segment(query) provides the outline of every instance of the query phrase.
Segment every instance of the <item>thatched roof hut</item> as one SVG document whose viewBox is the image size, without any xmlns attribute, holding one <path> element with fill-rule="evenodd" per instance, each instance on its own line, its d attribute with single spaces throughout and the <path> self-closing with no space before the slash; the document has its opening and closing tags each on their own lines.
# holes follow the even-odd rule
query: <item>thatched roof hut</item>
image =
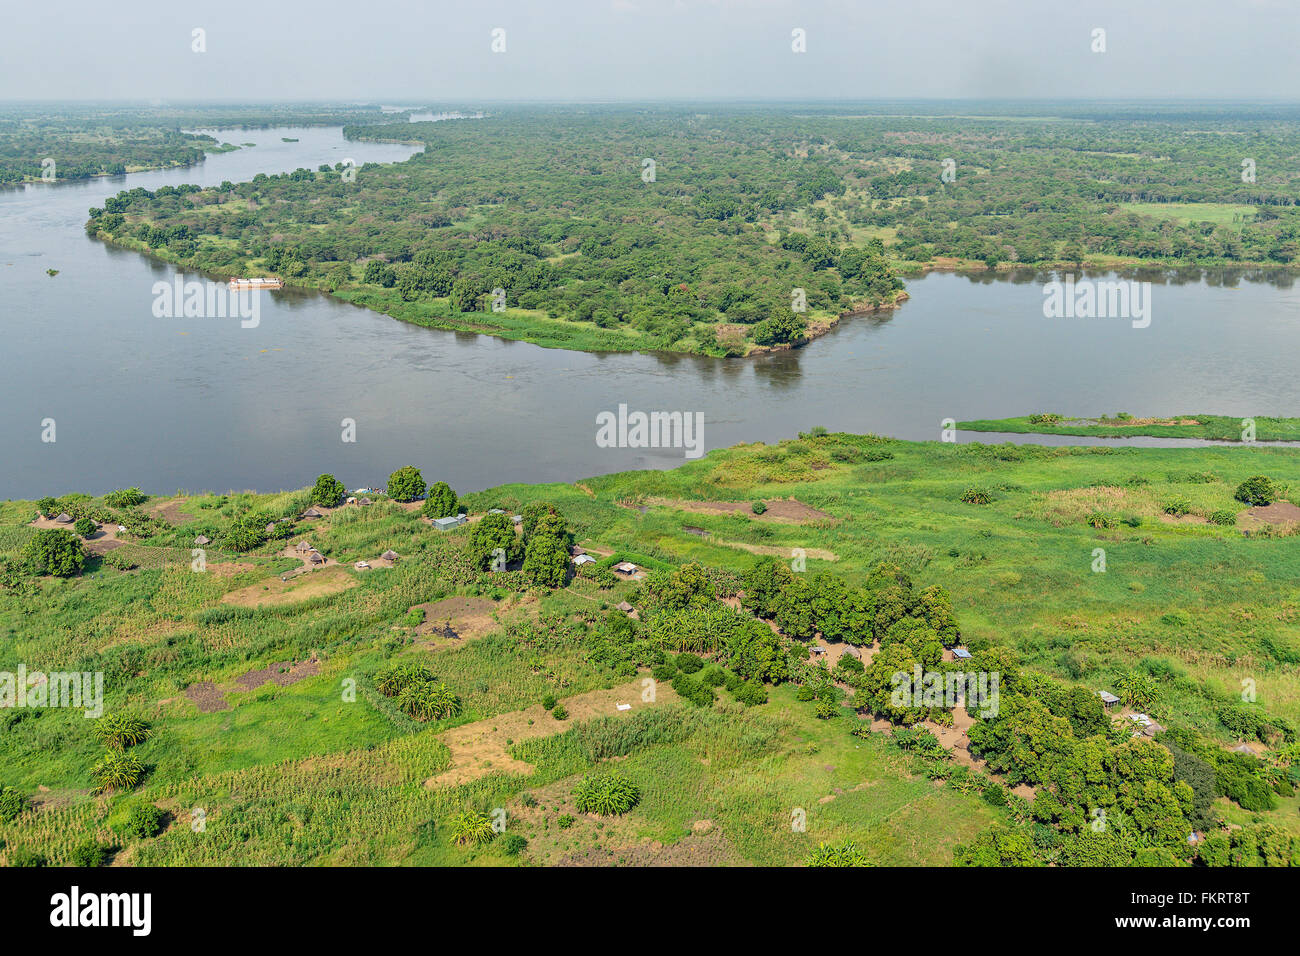
<svg viewBox="0 0 1300 956">
<path fill-rule="evenodd" d="M 315 507 L 313 505 L 301 513 L 301 517 L 306 518 L 319 518 L 324 516 L 324 513 Z"/>
<path fill-rule="evenodd" d="M 197 546 L 203 546 L 211 543 L 210 539 L 205 535 L 200 535 L 194 539 L 194 544 Z"/>
<path fill-rule="evenodd" d="M 309 561 L 313 564 L 323 564 L 326 560 L 324 556 L 318 551 L 312 551 L 309 557 Z"/>
<path fill-rule="evenodd" d="M 382 559 L 394 562 L 400 558 L 398 554 L 390 549 L 384 552 L 381 556 Z"/>
<path fill-rule="evenodd" d="M 314 550 L 308 541 L 302 539 L 296 546 L 296 551 L 300 553 L 305 553 Z"/>
<path fill-rule="evenodd" d="M 72 523 L 74 519 L 66 512 L 61 512 L 54 520 L 59 523 Z"/>
</svg>

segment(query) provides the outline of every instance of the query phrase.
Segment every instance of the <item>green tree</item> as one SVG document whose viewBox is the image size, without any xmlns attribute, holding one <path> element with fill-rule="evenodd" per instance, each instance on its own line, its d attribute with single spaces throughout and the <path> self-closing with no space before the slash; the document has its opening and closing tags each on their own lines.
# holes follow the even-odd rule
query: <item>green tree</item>
<svg viewBox="0 0 1300 956">
<path fill-rule="evenodd" d="M 80 573 L 84 565 L 85 555 L 81 539 L 65 529 L 39 529 L 21 551 L 21 559 L 30 572 L 39 575 L 52 575 L 58 577 L 69 577 Z"/>
<path fill-rule="evenodd" d="M 346 489 L 342 482 L 330 474 L 321 474 L 316 480 L 311 493 L 311 500 L 313 504 L 323 507 L 336 507 L 342 502 L 346 494 Z"/>
<path fill-rule="evenodd" d="M 487 514 L 472 527 L 467 548 L 467 554 L 473 566 L 480 570 L 493 570 L 495 557 L 503 556 L 507 564 L 518 561 L 523 552 L 523 545 L 516 533 L 513 523 L 506 514 Z"/>
<path fill-rule="evenodd" d="M 387 494 L 392 500 L 400 502 L 409 502 L 419 499 L 425 494 L 426 484 L 419 469 L 412 466 L 405 466 L 398 469 L 389 476 L 387 488 Z"/>
<path fill-rule="evenodd" d="M 456 494 L 446 482 L 440 481 L 431 484 L 421 512 L 427 517 L 434 519 L 458 515 L 458 499 Z"/>
</svg>

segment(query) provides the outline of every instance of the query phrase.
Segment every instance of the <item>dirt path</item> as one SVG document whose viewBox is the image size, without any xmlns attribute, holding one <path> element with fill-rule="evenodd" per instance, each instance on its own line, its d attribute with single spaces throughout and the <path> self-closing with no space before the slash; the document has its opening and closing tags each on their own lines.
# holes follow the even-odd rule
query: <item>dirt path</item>
<svg viewBox="0 0 1300 956">
<path fill-rule="evenodd" d="M 642 701 L 644 677 L 610 689 L 601 689 L 561 700 L 570 715 L 568 720 L 558 721 L 539 704 L 524 710 L 499 715 L 451 729 L 440 738 L 451 749 L 452 761 L 448 770 L 425 781 L 426 788 L 462 784 L 495 772 L 507 772 L 527 775 L 533 772 L 533 765 L 508 755 L 506 742 L 556 735 L 565 731 L 576 721 L 598 717 L 625 714 L 649 707 L 662 705 L 676 699 L 676 694 L 662 681 L 656 688 L 656 703 Z M 630 705 L 627 710 L 619 711 L 619 704 Z"/>
</svg>

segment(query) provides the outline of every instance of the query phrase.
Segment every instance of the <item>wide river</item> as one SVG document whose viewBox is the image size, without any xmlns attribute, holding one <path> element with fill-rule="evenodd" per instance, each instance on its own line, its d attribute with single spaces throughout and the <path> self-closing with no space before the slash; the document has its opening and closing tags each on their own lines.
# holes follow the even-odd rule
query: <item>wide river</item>
<svg viewBox="0 0 1300 956">
<path fill-rule="evenodd" d="M 802 349 L 755 359 L 566 352 L 487 337 L 418 328 L 314 294 L 264 292 L 259 326 L 241 329 L 239 320 L 156 318 L 152 312 L 154 282 L 172 280 L 174 268 L 85 237 L 87 210 L 125 187 L 233 181 L 353 158 L 357 163 L 401 161 L 412 147 L 344 142 L 340 128 L 219 131 L 218 139 L 257 146 L 210 157 L 199 167 L 0 191 L 0 321 L 3 325 L 0 497 L 19 498 L 138 485 L 148 491 L 297 488 L 326 470 L 352 486 L 382 484 L 391 470 L 408 463 L 464 492 L 511 481 L 569 481 L 599 473 L 680 464 L 684 451 L 598 447 L 596 415 L 619 408 L 703 413 L 705 448 L 785 438 L 814 426 L 937 440 L 942 419 L 996 418 L 1032 412 L 1269 415 L 1300 415 L 1300 293 L 1287 278 L 1154 278 L 1151 325 L 1137 330 L 1125 319 L 1044 319 L 1042 277 L 976 278 L 939 273 L 907 282 L 912 299 L 890 316 L 854 318 Z M 355 443 L 341 441 L 344 418 L 356 421 Z M 54 419 L 56 441 L 41 441 L 44 419 Z"/>
</svg>

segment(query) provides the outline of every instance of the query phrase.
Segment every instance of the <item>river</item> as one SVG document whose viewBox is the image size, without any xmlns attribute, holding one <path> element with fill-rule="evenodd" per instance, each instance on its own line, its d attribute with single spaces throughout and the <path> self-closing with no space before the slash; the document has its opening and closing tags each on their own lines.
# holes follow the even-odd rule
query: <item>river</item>
<svg viewBox="0 0 1300 956">
<path fill-rule="evenodd" d="M 1289 277 L 1154 279 L 1151 326 L 1139 330 L 1123 319 L 1048 319 L 1043 316 L 1042 277 L 933 274 L 907 282 L 911 299 L 894 313 L 850 319 L 804 348 L 753 359 L 565 352 L 487 337 L 419 328 L 312 293 L 265 292 L 257 328 L 241 328 L 238 320 L 155 318 L 152 285 L 175 276 L 173 267 L 86 237 L 87 210 L 123 188 L 232 181 L 352 158 L 358 163 L 402 161 L 414 147 L 344 141 L 340 128 L 281 128 L 214 132 L 219 139 L 256 146 L 210 157 L 193 168 L 0 191 L 0 287 L 5 344 L 0 495 L 15 498 L 138 485 L 148 491 L 297 488 L 329 470 L 351 486 L 382 485 L 393 468 L 412 463 L 463 492 L 512 481 L 569 481 L 599 473 L 681 464 L 684 450 L 598 447 L 596 416 L 624 404 L 631 410 L 701 413 L 705 448 L 786 438 L 813 426 L 937 440 L 942 419 L 996 418 L 1033 412 L 1167 414 L 1296 415 L 1300 410 L 1295 358 L 1300 341 L 1300 294 Z M 343 442 L 343 419 L 355 420 L 355 442 Z M 41 441 L 45 419 L 54 419 L 55 442 Z"/>
</svg>

